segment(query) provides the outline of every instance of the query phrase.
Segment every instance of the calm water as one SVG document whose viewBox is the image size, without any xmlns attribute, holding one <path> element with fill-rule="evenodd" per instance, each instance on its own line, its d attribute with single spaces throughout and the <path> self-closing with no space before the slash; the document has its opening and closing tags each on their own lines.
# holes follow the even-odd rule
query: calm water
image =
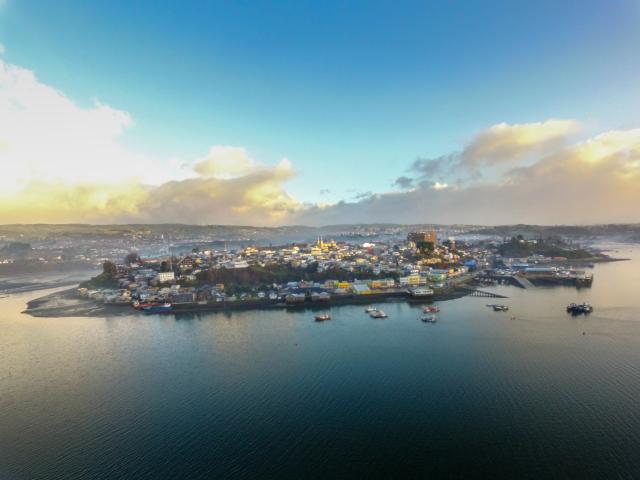
<svg viewBox="0 0 640 480">
<path fill-rule="evenodd" d="M 640 250 L 620 249 L 619 256 L 634 256 L 634 261 L 597 265 L 593 288 L 579 291 L 569 288 L 525 290 L 500 286 L 512 311 L 497 314 L 484 305 L 492 299 L 466 298 L 441 303 L 440 323 L 431 326 L 418 321 L 419 309 L 400 303 L 383 305 L 389 320 L 372 320 L 357 306 L 332 308 L 332 322 L 314 323 L 311 312 L 247 312 L 193 316 L 39 319 L 20 314 L 26 301 L 44 292 L 14 295 L 0 300 L 0 479 L 150 478 L 308 478 L 493 477 L 640 478 Z M 568 302 L 590 300 L 597 310 L 589 317 L 568 317 L 563 310 Z"/>
</svg>

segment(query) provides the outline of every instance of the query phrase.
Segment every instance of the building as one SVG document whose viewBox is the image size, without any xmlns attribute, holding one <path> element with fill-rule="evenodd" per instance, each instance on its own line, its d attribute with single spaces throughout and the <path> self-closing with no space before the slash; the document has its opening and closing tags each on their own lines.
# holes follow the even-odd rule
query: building
<svg viewBox="0 0 640 480">
<path fill-rule="evenodd" d="M 175 278 L 174 272 L 173 271 L 169 271 L 167 272 L 159 272 L 157 276 L 159 282 L 162 283 L 173 281 Z"/>
<path fill-rule="evenodd" d="M 407 240 L 417 245 L 417 244 L 427 242 L 433 244 L 433 246 L 437 246 L 437 236 L 435 231 L 421 231 L 417 232 L 410 232 L 407 237 Z"/>
</svg>

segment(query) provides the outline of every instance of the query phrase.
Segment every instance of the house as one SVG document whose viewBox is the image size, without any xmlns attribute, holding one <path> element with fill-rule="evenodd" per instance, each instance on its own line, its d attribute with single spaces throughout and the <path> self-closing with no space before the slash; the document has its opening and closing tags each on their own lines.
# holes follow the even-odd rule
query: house
<svg viewBox="0 0 640 480">
<path fill-rule="evenodd" d="M 176 278 L 175 277 L 173 270 L 168 272 L 159 272 L 157 276 L 157 278 L 160 283 L 164 283 L 172 281 Z"/>
</svg>

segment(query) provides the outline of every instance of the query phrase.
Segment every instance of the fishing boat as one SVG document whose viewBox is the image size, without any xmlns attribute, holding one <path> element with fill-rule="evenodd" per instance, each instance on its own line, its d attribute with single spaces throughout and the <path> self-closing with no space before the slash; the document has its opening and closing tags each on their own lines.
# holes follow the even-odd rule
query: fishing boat
<svg viewBox="0 0 640 480">
<path fill-rule="evenodd" d="M 152 304 L 141 307 L 143 312 L 149 314 L 155 314 L 170 313 L 172 310 L 172 303 L 163 303 L 161 304 Z"/>
<path fill-rule="evenodd" d="M 388 317 L 386 313 L 384 311 L 380 310 L 375 310 L 370 313 L 370 315 L 372 318 L 381 319 L 386 318 Z"/>
<path fill-rule="evenodd" d="M 426 315 L 421 317 L 421 321 L 425 323 L 436 323 L 437 321 L 438 320 L 436 315 Z"/>
<path fill-rule="evenodd" d="M 331 316 L 328 314 L 323 314 L 319 315 L 316 315 L 315 317 L 315 321 L 317 322 L 321 322 L 329 320 L 331 320 Z"/>
<path fill-rule="evenodd" d="M 429 305 L 431 306 L 426 306 L 422 309 L 424 313 L 435 313 L 440 312 L 440 308 L 438 306 L 434 305 Z"/>
</svg>

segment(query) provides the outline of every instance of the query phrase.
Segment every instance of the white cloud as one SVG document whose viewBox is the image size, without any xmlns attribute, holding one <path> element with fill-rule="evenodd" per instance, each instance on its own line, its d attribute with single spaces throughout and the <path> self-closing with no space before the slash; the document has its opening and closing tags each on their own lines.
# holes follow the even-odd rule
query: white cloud
<svg viewBox="0 0 640 480">
<path fill-rule="evenodd" d="M 489 165 L 512 161 L 531 153 L 539 153 L 550 147 L 555 147 L 567 140 L 569 136 L 576 132 L 578 125 L 574 120 L 566 120 L 550 119 L 543 122 L 520 124 L 511 124 L 503 123 L 497 124 L 477 134 L 465 148 L 462 155 L 465 161 L 471 165 L 485 164 Z"/>
</svg>

